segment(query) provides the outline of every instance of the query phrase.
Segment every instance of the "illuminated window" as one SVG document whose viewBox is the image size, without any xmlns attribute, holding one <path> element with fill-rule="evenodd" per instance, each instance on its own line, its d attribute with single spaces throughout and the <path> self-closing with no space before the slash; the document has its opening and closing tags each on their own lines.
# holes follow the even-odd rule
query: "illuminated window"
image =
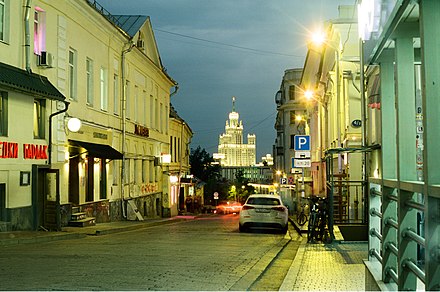
<svg viewBox="0 0 440 292">
<path fill-rule="evenodd" d="M 38 7 L 35 7 L 34 16 L 34 53 L 40 56 L 42 51 L 46 51 L 46 16 L 45 11 Z"/>
<path fill-rule="evenodd" d="M 8 123 L 7 104 L 8 98 L 7 92 L 0 91 L 0 136 L 7 136 L 8 132 Z"/>
<path fill-rule="evenodd" d="M 39 139 L 44 139 L 45 135 L 44 136 L 45 130 L 45 126 L 44 122 L 45 118 L 45 100 L 41 99 L 35 99 L 34 102 L 34 112 L 33 117 L 34 115 L 33 130 L 34 138 Z"/>
<path fill-rule="evenodd" d="M 100 70 L 100 84 L 101 104 L 101 110 L 107 111 L 108 109 L 108 84 L 107 71 L 105 68 L 101 67 Z"/>
<path fill-rule="evenodd" d="M 86 90 L 87 90 L 86 94 L 87 100 L 87 104 L 93 106 L 93 96 L 94 98 L 93 91 L 93 60 L 92 60 L 88 58 L 86 60 L 86 79 L 87 77 L 86 84 Z"/>
<path fill-rule="evenodd" d="M 69 62 L 69 73 L 68 71 L 69 77 L 69 89 L 70 99 L 75 100 L 77 100 L 77 52 L 73 49 L 69 49 L 69 54 L 68 58 Z"/>
</svg>

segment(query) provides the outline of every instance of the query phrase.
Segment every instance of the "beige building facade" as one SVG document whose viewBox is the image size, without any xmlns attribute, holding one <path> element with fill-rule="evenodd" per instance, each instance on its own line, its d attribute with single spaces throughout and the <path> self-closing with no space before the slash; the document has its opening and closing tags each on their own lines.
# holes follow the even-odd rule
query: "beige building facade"
<svg viewBox="0 0 440 292">
<path fill-rule="evenodd" d="M 8 134 L 3 136 L 5 142 L 35 145 L 45 153 L 31 160 L 22 160 L 18 158 L 0 160 L 0 165 L 6 185 L 2 201 L 2 215 L 6 221 L 14 221 L 20 210 L 28 209 L 29 224 L 12 223 L 12 228 L 54 227 L 45 219 L 46 206 L 51 205 L 47 198 L 54 198 L 56 227 L 67 224 L 75 207 L 97 222 L 103 222 L 133 217 L 131 213 L 137 210 L 136 218 L 170 216 L 169 175 L 164 175 L 167 162 L 163 159 L 170 155 L 170 93 L 177 84 L 165 71 L 162 65 L 149 18 L 145 16 L 125 16 L 111 15 L 95 1 L 6 1 L 2 2 L 4 18 L 2 22 L 0 46 L 0 63 L 22 70 L 47 78 L 47 85 L 52 85 L 58 94 L 50 96 L 47 92 L 29 93 L 19 87 L 16 92 L 31 94 L 31 98 L 15 97 L 9 87 L 2 86 L 2 97 L 7 95 L 8 122 L 6 126 Z M 37 118 L 45 122 L 41 134 L 24 134 L 26 129 L 31 133 Z M 68 129 L 68 122 L 75 117 L 82 122 L 78 132 Z M 29 185 L 16 187 L 22 173 L 31 180 Z M 13 118 L 19 116 L 24 125 L 17 130 Z M 30 87 L 36 87 L 35 82 Z"/>
</svg>

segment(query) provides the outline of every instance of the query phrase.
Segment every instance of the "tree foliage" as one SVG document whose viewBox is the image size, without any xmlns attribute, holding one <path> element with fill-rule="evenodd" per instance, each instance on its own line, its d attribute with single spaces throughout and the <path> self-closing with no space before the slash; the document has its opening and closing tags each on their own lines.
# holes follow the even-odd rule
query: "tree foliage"
<svg viewBox="0 0 440 292">
<path fill-rule="evenodd" d="M 205 204 L 214 204 L 213 196 L 214 192 L 219 192 L 219 200 L 226 199 L 227 191 L 229 187 L 229 183 L 221 177 L 220 166 L 219 164 L 214 164 L 214 160 L 212 156 L 204 149 L 199 146 L 195 149 L 191 149 L 190 158 L 191 174 L 200 179 L 205 183 L 204 192 L 204 198 Z"/>
</svg>

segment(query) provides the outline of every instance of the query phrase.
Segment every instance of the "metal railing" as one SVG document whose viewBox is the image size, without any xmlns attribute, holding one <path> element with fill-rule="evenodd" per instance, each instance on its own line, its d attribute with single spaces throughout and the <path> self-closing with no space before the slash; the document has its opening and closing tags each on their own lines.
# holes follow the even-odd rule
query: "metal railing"
<svg viewBox="0 0 440 292">
<path fill-rule="evenodd" d="M 394 282 L 397 286 L 397 290 L 416 290 L 421 288 L 420 284 L 424 285 L 427 290 L 440 290 L 440 285 L 440 250 L 439 239 L 440 233 L 438 225 L 439 219 L 440 198 L 419 193 L 421 189 L 417 183 L 404 185 L 407 189 L 397 188 L 396 182 L 390 182 L 388 186 L 370 182 L 369 197 L 369 260 L 378 262 L 382 268 L 382 280 L 385 284 Z M 437 234 L 431 234 L 433 240 L 428 242 L 424 235 L 429 233 L 428 225 L 434 228 Z M 428 201 L 434 204 L 434 212 L 429 213 L 429 219 L 426 215 L 428 208 Z"/>
</svg>

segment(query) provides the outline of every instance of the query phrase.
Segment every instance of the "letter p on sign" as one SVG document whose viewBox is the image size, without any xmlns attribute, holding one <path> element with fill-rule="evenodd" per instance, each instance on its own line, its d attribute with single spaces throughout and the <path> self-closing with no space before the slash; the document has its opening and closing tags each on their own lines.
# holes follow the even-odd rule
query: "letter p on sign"
<svg viewBox="0 0 440 292">
<path fill-rule="evenodd" d="M 294 150 L 297 151 L 310 151 L 310 136 L 308 135 L 295 135 L 294 138 Z"/>
</svg>

